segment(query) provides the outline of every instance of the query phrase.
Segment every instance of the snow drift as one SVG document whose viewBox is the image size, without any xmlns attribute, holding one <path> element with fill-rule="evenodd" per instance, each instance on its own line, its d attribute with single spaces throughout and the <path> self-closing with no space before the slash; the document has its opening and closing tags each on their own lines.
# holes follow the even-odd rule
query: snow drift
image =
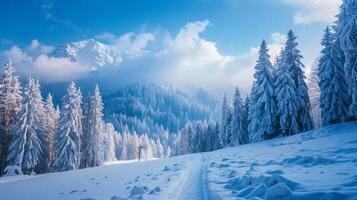
<svg viewBox="0 0 357 200">
<path fill-rule="evenodd" d="M 253 144 L 239 146 L 206 153 L 195 154 L 142 162 L 120 163 L 93 168 L 32 176 L 0 177 L 0 191 L 3 199 L 109 199 L 113 200 L 124 199 L 340 199 L 357 199 L 357 122 L 337 125 L 315 130 L 290 137 L 280 138 Z"/>
</svg>

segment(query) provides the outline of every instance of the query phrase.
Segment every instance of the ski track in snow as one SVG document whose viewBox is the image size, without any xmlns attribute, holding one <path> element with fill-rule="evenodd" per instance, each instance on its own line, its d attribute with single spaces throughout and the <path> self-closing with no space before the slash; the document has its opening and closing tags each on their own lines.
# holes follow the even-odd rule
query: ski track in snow
<svg viewBox="0 0 357 200">
<path fill-rule="evenodd" d="M 196 158 L 190 161 L 188 168 L 184 171 L 181 178 L 176 185 L 169 190 L 169 196 L 174 197 L 173 199 L 178 200 L 186 199 L 189 200 L 210 200 L 207 190 L 206 168 L 206 161 L 205 154 L 197 154 Z"/>
</svg>

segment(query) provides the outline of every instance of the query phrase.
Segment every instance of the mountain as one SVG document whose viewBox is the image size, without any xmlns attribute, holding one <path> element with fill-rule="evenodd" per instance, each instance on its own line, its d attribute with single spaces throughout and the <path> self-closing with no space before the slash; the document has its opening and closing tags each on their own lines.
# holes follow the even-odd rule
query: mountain
<svg viewBox="0 0 357 200">
<path fill-rule="evenodd" d="M 199 89 L 192 92 L 184 92 L 172 86 L 149 83 L 145 84 L 135 84 L 117 89 L 109 82 L 98 81 L 99 87 L 103 97 L 104 107 L 104 117 L 106 122 L 111 122 L 117 131 L 134 131 L 139 134 L 146 133 L 150 136 L 159 135 L 165 131 L 176 132 L 184 126 L 186 122 L 190 121 L 194 122 L 200 120 L 215 121 L 219 118 L 221 104 L 220 99 L 203 89 Z M 42 93 L 45 98 L 49 92 L 53 95 L 53 100 L 56 105 L 61 105 L 61 98 L 65 95 L 68 83 L 64 82 L 61 83 L 47 84 L 43 84 L 42 89 Z M 84 80 L 76 81 L 76 85 L 81 89 L 83 96 L 88 96 L 93 90 L 97 81 L 90 80 Z"/>
<path fill-rule="evenodd" d="M 131 86 L 121 89 L 114 93 L 103 97 L 105 120 L 113 123 L 114 127 L 119 131 L 123 131 L 127 130 L 134 131 L 140 134 L 145 133 L 152 136 L 159 135 L 162 131 L 176 132 L 182 128 L 188 122 L 192 122 L 202 120 L 213 121 L 217 120 L 219 111 L 219 100 L 201 89 L 196 92 L 192 95 L 189 95 L 179 90 L 173 86 L 169 86 L 154 84 L 136 84 Z"/>
<path fill-rule="evenodd" d="M 84 40 L 63 45 L 56 48 L 48 54 L 49 57 L 64 58 L 68 58 L 74 62 L 78 62 L 82 66 L 86 66 L 90 67 L 92 71 L 95 71 L 102 67 L 106 65 L 117 65 L 121 63 L 122 59 L 118 52 L 110 46 L 97 41 L 93 39 Z"/>
<path fill-rule="evenodd" d="M 200 153 L 140 162 L 136 160 L 113 162 L 103 166 L 56 173 L 50 173 L 37 176 L 16 176 L 0 178 L 0 192 L 2 199 L 49 199 L 53 200 L 68 199 L 110 199 L 114 200 L 123 199 L 238 199 L 294 199 L 331 199 L 341 200 L 356 199 L 357 193 L 356 178 L 357 164 L 357 142 L 356 138 L 357 122 L 331 126 L 288 137 L 283 137 L 251 144 L 242 145 L 206 153 Z"/>
</svg>

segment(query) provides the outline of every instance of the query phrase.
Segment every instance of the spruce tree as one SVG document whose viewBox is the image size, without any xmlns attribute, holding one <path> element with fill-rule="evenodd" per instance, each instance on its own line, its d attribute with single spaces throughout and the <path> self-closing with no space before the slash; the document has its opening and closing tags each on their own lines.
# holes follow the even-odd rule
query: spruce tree
<svg viewBox="0 0 357 200">
<path fill-rule="evenodd" d="M 336 38 L 338 42 L 344 53 L 345 61 L 344 63 L 345 75 L 349 89 L 349 93 L 352 99 L 351 103 L 349 107 L 349 115 L 353 118 L 357 119 L 357 17 L 356 13 L 357 7 L 357 1 L 353 0 L 344 0 L 340 8 L 340 12 L 338 16 L 338 20 L 336 26 L 337 38 Z"/>
<path fill-rule="evenodd" d="M 277 67 L 275 75 L 276 75 L 276 79 L 274 84 L 275 88 L 276 101 L 277 107 L 277 111 L 279 122 L 279 127 L 281 135 L 286 136 L 293 135 L 299 133 L 299 129 L 297 121 L 297 112 L 298 106 L 297 108 L 298 101 L 296 92 L 296 88 L 294 80 L 292 78 L 291 72 L 289 71 L 287 66 L 279 63 Z"/>
<path fill-rule="evenodd" d="M 48 94 L 44 107 L 45 113 L 44 112 L 45 118 L 45 133 L 47 138 L 47 142 L 46 144 L 48 152 L 47 157 L 47 161 L 48 168 L 51 172 L 53 170 L 52 167 L 52 162 L 54 161 L 55 157 L 55 139 L 57 127 L 58 123 L 59 115 L 54 107 L 53 103 L 52 96 L 51 94 Z"/>
<path fill-rule="evenodd" d="M 311 115 L 311 107 L 308 94 L 308 89 L 304 79 L 305 77 L 303 70 L 304 66 L 301 61 L 302 57 L 299 50 L 297 48 L 298 44 L 296 41 L 297 38 L 294 33 L 291 29 L 288 33 L 287 39 L 284 50 L 283 56 L 284 60 L 284 64 L 290 72 L 295 84 L 296 88 L 296 94 L 298 101 L 297 100 L 298 115 L 297 119 L 300 132 L 311 130 L 313 127 L 313 123 Z"/>
<path fill-rule="evenodd" d="M 243 134 L 244 130 L 241 130 L 244 128 L 243 123 L 243 119 L 244 115 L 242 105 L 240 93 L 238 88 L 239 87 L 235 88 L 235 91 L 233 99 L 233 108 L 232 127 L 231 125 L 232 130 L 233 142 L 234 145 L 238 145 L 243 143 L 241 134 Z"/>
<path fill-rule="evenodd" d="M 225 147 L 229 145 L 229 134 L 230 129 L 229 118 L 229 110 L 228 106 L 227 99 L 226 95 L 224 95 L 222 105 L 221 115 L 221 119 L 219 135 L 219 143 L 221 148 Z"/>
<path fill-rule="evenodd" d="M 324 126 L 337 123 L 344 122 L 348 120 L 348 108 L 351 102 L 350 98 L 348 94 L 348 88 L 344 74 L 343 59 L 339 50 L 336 46 L 334 36 L 331 32 L 329 27 L 325 28 L 325 33 L 321 43 L 324 47 L 321 53 L 322 55 L 319 61 L 318 71 L 319 79 L 320 79 L 319 84 L 321 90 L 320 99 L 321 104 L 320 105 L 321 109 L 322 121 Z"/>
<path fill-rule="evenodd" d="M 80 152 L 81 144 L 82 126 L 81 117 L 82 119 L 81 98 L 81 92 L 76 89 L 74 82 L 71 82 L 67 89 L 67 95 L 63 96 L 63 101 L 56 138 L 56 143 L 55 147 L 56 151 L 56 158 L 54 161 L 53 165 L 57 171 L 63 171 L 77 169 L 80 163 Z"/>
<path fill-rule="evenodd" d="M 275 135 L 274 130 L 276 111 L 276 107 L 274 99 L 274 95 L 273 82 L 271 74 L 272 65 L 270 61 L 270 57 L 268 54 L 268 49 L 265 41 L 263 41 L 260 47 L 258 60 L 255 69 L 254 77 L 255 79 L 252 90 L 251 95 L 251 102 L 249 112 L 249 118 L 250 122 L 249 127 L 250 140 L 254 142 L 274 137 Z"/>
<path fill-rule="evenodd" d="M 13 135 L 11 127 L 16 121 L 17 114 L 21 108 L 21 89 L 18 77 L 13 75 L 15 71 L 14 67 L 9 63 L 5 63 L 3 72 L 0 75 L 0 175 L 2 175 L 7 163 L 7 158 L 8 150 L 12 135 Z"/>
<path fill-rule="evenodd" d="M 158 158 L 162 158 L 164 156 L 163 153 L 163 147 L 159 139 L 157 139 L 156 142 L 156 157 Z"/>
<path fill-rule="evenodd" d="M 46 152 L 45 143 L 44 131 L 43 126 L 43 110 L 39 109 L 42 107 L 41 102 L 41 98 L 38 94 L 38 90 L 37 85 L 32 78 L 29 78 L 24 94 L 22 101 L 22 105 L 21 109 L 18 113 L 16 118 L 16 122 L 13 127 L 14 133 L 9 149 L 8 161 L 9 161 L 11 165 L 16 165 L 22 168 L 26 172 L 33 172 L 35 168 L 43 159 Z"/>
<path fill-rule="evenodd" d="M 103 140 L 103 124 L 104 126 L 103 117 L 103 106 L 102 99 L 100 94 L 98 85 L 96 85 L 94 93 L 90 98 L 89 105 L 89 109 L 87 115 L 86 120 L 89 120 L 86 122 L 87 126 L 86 132 L 83 133 L 86 139 L 85 144 L 86 144 L 83 148 L 82 154 L 84 163 L 83 164 L 84 167 L 93 167 L 101 165 L 103 162 L 104 155 Z"/>
<path fill-rule="evenodd" d="M 248 95 L 245 100 L 243 105 L 242 103 L 242 119 L 240 132 L 240 136 L 239 138 L 240 144 L 245 144 L 249 143 L 249 134 L 248 130 L 249 120 L 248 121 L 249 107 L 250 102 L 249 99 L 249 95 Z"/>
</svg>

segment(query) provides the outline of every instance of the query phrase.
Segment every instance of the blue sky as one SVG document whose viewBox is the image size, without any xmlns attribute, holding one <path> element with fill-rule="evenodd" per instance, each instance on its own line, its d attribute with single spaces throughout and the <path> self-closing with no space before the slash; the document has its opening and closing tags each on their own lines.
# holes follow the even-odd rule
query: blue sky
<svg viewBox="0 0 357 200">
<path fill-rule="evenodd" d="M 239 57 L 250 53 L 258 46 L 262 39 L 266 39 L 273 45 L 280 41 L 274 41 L 273 34 L 283 36 L 289 29 L 293 29 L 299 37 L 300 49 L 305 57 L 304 62 L 308 65 L 312 64 L 320 49 L 319 43 L 322 35 L 322 31 L 326 25 L 331 24 L 337 11 L 340 0 L 209 0 L 194 0 L 190 1 L 176 0 L 109 0 L 105 1 L 83 0 L 72 1 L 68 0 L 54 1 L 48 0 L 44 1 L 36 0 L 31 1 L 9 0 L 1 0 L 0 18 L 6 20 L 0 20 L 0 51 L 6 51 L 14 46 L 24 50 L 35 39 L 44 45 L 53 46 L 90 38 L 97 38 L 105 33 L 118 37 L 130 32 L 137 34 L 146 33 L 152 33 L 155 37 L 155 41 L 159 40 L 168 33 L 174 39 L 188 23 L 203 21 L 208 22 L 198 34 L 199 39 L 211 42 L 221 56 L 230 56 Z"/>
</svg>

